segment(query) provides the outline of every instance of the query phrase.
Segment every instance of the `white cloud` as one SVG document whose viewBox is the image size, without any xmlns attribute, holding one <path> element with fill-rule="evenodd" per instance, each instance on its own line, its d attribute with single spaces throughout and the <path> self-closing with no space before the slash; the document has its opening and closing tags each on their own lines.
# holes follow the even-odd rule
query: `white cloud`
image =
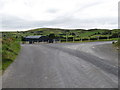
<svg viewBox="0 0 120 90">
<path fill-rule="evenodd" d="M 41 27 L 49 27 L 68 28 L 117 28 L 118 7 L 118 0 L 1 0 L 0 3 L 0 17 L 2 14 L 2 26 L 1 30 L 17 30 L 34 28 Z M 13 17 L 12 18 L 12 19 L 9 18 Z"/>
</svg>

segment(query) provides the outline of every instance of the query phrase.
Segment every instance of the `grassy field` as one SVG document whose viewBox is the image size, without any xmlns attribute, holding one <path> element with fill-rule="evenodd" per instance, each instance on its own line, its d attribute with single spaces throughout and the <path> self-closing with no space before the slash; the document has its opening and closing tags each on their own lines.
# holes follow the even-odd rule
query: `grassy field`
<svg viewBox="0 0 120 90">
<path fill-rule="evenodd" d="M 20 38 L 18 37 L 24 37 L 32 35 L 38 35 L 47 36 L 51 34 L 52 33 L 53 35 L 54 33 L 56 37 L 64 41 L 65 41 L 67 36 L 68 40 L 68 41 L 72 41 L 73 37 L 76 41 L 78 41 L 81 39 L 89 40 L 87 39 L 96 40 L 97 40 L 99 36 L 99 39 L 105 39 L 118 38 L 118 35 L 120 35 L 120 30 L 118 29 L 109 30 L 105 29 L 95 29 L 85 30 L 81 29 L 71 30 L 66 29 L 65 31 L 65 29 L 61 29 L 47 28 L 42 28 L 38 29 L 35 29 L 27 31 L 21 32 L 14 32 L 13 31 L 12 36 Z"/>
</svg>

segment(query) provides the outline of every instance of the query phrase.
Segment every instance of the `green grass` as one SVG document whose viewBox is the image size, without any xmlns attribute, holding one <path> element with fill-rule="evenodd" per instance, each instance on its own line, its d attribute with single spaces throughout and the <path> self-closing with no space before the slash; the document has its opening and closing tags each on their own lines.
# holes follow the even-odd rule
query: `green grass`
<svg viewBox="0 0 120 90">
<path fill-rule="evenodd" d="M 8 38 L 3 38 L 2 41 L 2 70 L 4 71 L 16 58 L 18 54 L 20 49 L 20 45 L 18 40 L 14 38 L 10 37 Z"/>
<path fill-rule="evenodd" d="M 2 39 L 0 37 L 0 74 L 1 76 L 2 64 Z"/>
<path fill-rule="evenodd" d="M 103 29 L 99 29 L 85 30 L 81 29 L 71 30 L 67 29 L 66 30 L 64 29 L 47 28 L 38 28 L 40 29 L 35 29 L 27 31 L 21 32 L 12 32 L 12 36 L 17 37 L 15 36 L 21 37 L 21 36 L 25 37 L 31 35 L 41 35 L 45 36 L 50 34 L 53 33 L 58 37 L 62 36 L 60 37 L 66 37 L 66 35 L 58 35 L 61 34 L 66 34 L 66 32 L 68 37 L 73 37 L 75 36 L 70 34 L 73 33 L 75 33 L 75 35 L 76 33 L 75 38 L 79 38 L 77 39 L 82 38 L 84 39 L 85 37 L 86 39 L 91 37 L 92 38 L 97 38 L 97 36 L 104 37 L 112 36 L 112 35 L 116 33 L 120 33 L 120 30 L 116 29 L 111 30 Z M 107 32 L 109 33 L 104 33 Z"/>
<path fill-rule="evenodd" d="M 117 40 L 117 38 L 114 38 L 110 39 L 106 39 L 94 40 L 90 40 L 78 41 L 73 41 L 75 42 L 71 41 L 69 41 L 65 42 L 67 41 L 62 41 L 62 43 L 76 43 L 89 42 L 93 42 L 106 41 L 110 41 Z"/>
<path fill-rule="evenodd" d="M 114 42 L 113 44 L 114 46 L 119 48 L 120 50 L 120 37 L 115 44 Z"/>
</svg>

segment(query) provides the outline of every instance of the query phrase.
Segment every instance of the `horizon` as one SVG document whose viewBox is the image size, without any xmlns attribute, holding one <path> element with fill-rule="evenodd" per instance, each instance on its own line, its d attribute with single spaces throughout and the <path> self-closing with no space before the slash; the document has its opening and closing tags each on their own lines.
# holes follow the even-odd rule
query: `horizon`
<svg viewBox="0 0 120 90">
<path fill-rule="evenodd" d="M 45 27 L 47 28 L 37 28 L 26 30 L 22 30 L 18 31 L 20 30 L 13 31 L 15 30 L 11 31 L 13 30 L 9 31 L 11 30 L 6 31 L 8 30 L 4 31 L 0 31 L 1 32 L 21 32 L 34 30 L 39 29 L 55 29 L 68 30 L 87 30 L 85 31 L 94 30 L 116 30 L 118 28 L 110 29 L 103 29 L 97 28 L 93 28 L 89 29 L 91 28 L 87 29 L 80 29 L 82 28 L 71 29 L 59 28 L 49 28 Z"/>
</svg>

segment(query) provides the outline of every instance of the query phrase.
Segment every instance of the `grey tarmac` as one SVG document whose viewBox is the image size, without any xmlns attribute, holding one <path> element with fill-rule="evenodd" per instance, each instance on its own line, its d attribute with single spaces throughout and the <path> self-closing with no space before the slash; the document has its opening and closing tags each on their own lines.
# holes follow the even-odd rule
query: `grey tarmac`
<svg viewBox="0 0 120 90">
<path fill-rule="evenodd" d="M 117 88 L 118 86 L 118 69 L 116 63 L 112 63 L 115 61 L 108 60 L 106 58 L 100 58 L 99 55 L 100 51 L 102 53 L 101 49 L 102 47 L 96 45 L 100 45 L 111 44 L 111 42 L 92 42 L 90 43 L 85 43 L 81 47 L 81 43 L 61 43 L 53 44 L 21 44 L 22 48 L 17 58 L 8 68 L 3 75 L 2 79 L 3 81 L 3 88 Z M 87 53 L 80 49 L 78 48 L 83 48 L 83 47 L 91 44 L 95 45 L 94 46 L 94 51 L 95 51 L 99 52 L 97 56 L 92 53 Z M 74 45 L 78 45 L 77 46 L 76 50 L 69 47 Z M 107 53 L 107 50 L 103 51 Z M 113 55 L 115 55 L 114 53 L 113 51 Z"/>
</svg>

